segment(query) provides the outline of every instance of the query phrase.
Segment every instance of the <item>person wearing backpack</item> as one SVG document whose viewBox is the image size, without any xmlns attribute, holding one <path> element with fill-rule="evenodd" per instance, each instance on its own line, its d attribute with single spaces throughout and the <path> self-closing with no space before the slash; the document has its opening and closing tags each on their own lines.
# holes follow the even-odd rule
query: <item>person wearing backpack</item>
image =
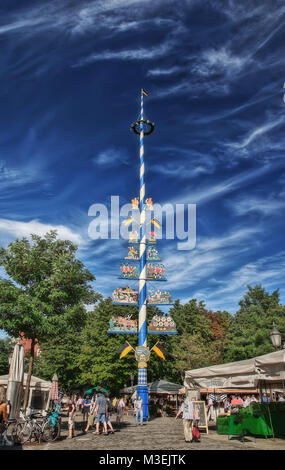
<svg viewBox="0 0 285 470">
<path fill-rule="evenodd" d="M 182 404 L 175 418 L 175 421 L 182 413 L 185 442 L 193 442 L 193 437 L 192 433 L 193 427 L 193 422 L 195 419 L 195 412 L 193 403 L 190 398 L 191 397 L 187 397 Z"/>
</svg>

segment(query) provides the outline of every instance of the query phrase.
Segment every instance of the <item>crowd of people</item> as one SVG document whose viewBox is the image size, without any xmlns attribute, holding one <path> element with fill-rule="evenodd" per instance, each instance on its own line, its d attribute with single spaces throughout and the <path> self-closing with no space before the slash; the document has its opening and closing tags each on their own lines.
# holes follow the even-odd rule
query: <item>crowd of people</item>
<svg viewBox="0 0 285 470">
<path fill-rule="evenodd" d="M 217 410 L 218 408 L 218 413 L 224 412 L 224 415 L 228 413 L 233 409 L 237 407 L 241 407 L 245 408 L 249 406 L 254 402 L 260 403 L 281 402 L 285 401 L 284 395 L 279 392 L 273 392 L 272 394 L 264 392 L 261 397 L 258 395 L 250 394 L 252 395 L 232 395 L 226 396 L 220 401 L 214 398 L 210 394 L 207 398 L 207 417 L 208 421 L 216 421 Z"/>
<path fill-rule="evenodd" d="M 69 433 L 68 438 L 73 438 L 74 436 L 76 412 L 81 413 L 84 424 L 84 433 L 88 433 L 95 424 L 95 431 L 92 431 L 94 435 L 100 435 L 100 425 L 102 425 L 102 435 L 114 434 L 115 430 L 111 422 L 111 415 L 116 415 L 115 428 L 120 428 L 123 418 L 123 413 L 126 407 L 126 402 L 121 398 L 114 397 L 110 398 L 107 393 L 101 391 L 90 398 L 89 394 L 83 397 L 79 396 L 73 396 L 66 400 L 62 398 L 62 411 L 67 411 L 68 415 L 68 425 Z M 143 425 L 143 405 L 141 397 L 136 397 L 133 403 L 132 402 L 133 413 L 136 417 L 136 425 Z"/>
</svg>

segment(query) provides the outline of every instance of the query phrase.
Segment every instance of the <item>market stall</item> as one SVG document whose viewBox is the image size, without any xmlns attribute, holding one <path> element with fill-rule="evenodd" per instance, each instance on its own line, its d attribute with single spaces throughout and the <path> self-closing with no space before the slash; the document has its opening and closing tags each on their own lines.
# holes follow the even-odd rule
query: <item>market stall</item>
<svg viewBox="0 0 285 470">
<path fill-rule="evenodd" d="M 186 389 L 199 385 L 209 392 L 213 390 L 226 390 L 232 394 L 236 389 L 249 391 L 254 394 L 258 389 L 260 397 L 264 392 L 271 396 L 271 402 L 263 403 L 259 403 L 253 402 L 245 408 L 239 406 L 230 408 L 229 417 L 221 414 L 217 417 L 217 429 L 219 434 L 238 435 L 242 436 L 248 434 L 268 436 L 281 435 L 285 435 L 285 407 L 284 402 L 280 402 L 276 403 L 272 401 L 274 383 L 274 390 L 284 390 L 285 376 L 285 350 L 277 351 L 276 352 L 246 360 L 230 363 L 211 366 L 205 368 L 192 370 L 185 372 L 185 385 Z"/>
<path fill-rule="evenodd" d="M 158 380 L 148 384 L 149 404 L 150 415 L 155 416 L 163 416 L 167 415 L 171 416 L 175 415 L 182 399 L 181 389 L 181 385 L 170 382 L 163 380 Z M 132 387 L 126 387 L 120 391 L 121 394 L 134 397 L 136 393 L 137 386 Z"/>
</svg>

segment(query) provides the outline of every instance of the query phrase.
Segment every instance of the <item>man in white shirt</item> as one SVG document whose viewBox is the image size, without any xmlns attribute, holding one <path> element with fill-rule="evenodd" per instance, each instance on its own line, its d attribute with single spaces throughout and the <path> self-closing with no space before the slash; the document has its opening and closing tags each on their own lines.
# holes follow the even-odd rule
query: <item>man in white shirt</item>
<svg viewBox="0 0 285 470">
<path fill-rule="evenodd" d="M 138 425 L 140 419 L 140 425 L 143 425 L 143 402 L 141 397 L 139 396 L 135 399 L 134 403 L 134 407 L 136 415 L 136 425 Z"/>
<path fill-rule="evenodd" d="M 193 441 L 192 434 L 193 425 L 193 421 L 195 418 L 194 407 L 193 403 L 190 398 L 186 398 L 182 404 L 175 418 L 175 420 L 182 414 L 184 431 L 185 441 L 187 442 L 191 442 Z"/>
</svg>

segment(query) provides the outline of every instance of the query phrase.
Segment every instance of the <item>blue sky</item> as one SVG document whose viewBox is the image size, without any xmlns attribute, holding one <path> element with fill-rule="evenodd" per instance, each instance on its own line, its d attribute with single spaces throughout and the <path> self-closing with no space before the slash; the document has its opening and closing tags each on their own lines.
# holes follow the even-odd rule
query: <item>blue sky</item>
<svg viewBox="0 0 285 470">
<path fill-rule="evenodd" d="M 2 0 L 0 7 L 0 186 L 0 245 L 5 246 L 16 238 L 57 228 L 61 237 L 70 239 L 79 245 L 78 256 L 96 276 L 95 288 L 108 297 L 119 284 L 119 266 L 128 245 L 124 240 L 91 240 L 88 236 L 88 208 L 95 203 L 110 204 L 111 195 L 119 195 L 122 205 L 138 194 L 138 140 L 129 130 L 131 123 L 138 117 L 141 87 L 150 92 L 145 101 L 146 116 L 156 123 L 155 133 L 145 139 L 146 193 L 159 203 L 197 204 L 197 245 L 193 251 L 177 251 L 177 240 L 161 241 L 160 246 L 169 281 L 162 286 L 171 289 L 173 297 L 186 302 L 192 297 L 205 300 L 209 309 L 224 309 L 235 312 L 248 284 L 260 283 L 270 291 L 280 287 L 281 301 L 285 303 L 284 194 L 285 171 L 284 158 L 284 116 L 283 85 L 285 81 L 283 37 L 285 14 L 284 2 L 251 1 L 222 1 L 200 2 L 193 0 L 180 2 L 165 0 L 14 1 Z"/>
</svg>

